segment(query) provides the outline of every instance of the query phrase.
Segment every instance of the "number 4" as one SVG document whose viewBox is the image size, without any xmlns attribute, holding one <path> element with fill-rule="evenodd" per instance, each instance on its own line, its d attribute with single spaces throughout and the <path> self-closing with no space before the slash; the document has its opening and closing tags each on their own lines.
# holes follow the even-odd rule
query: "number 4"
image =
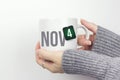
<svg viewBox="0 0 120 80">
<path fill-rule="evenodd" d="M 72 37 L 72 34 L 70 29 L 68 29 L 67 34 L 67 36 Z"/>
</svg>

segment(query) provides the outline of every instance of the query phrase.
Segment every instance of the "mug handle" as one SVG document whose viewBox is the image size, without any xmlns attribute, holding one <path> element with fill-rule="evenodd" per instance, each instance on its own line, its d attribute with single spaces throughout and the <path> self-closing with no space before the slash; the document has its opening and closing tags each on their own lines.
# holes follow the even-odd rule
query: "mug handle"
<svg viewBox="0 0 120 80">
<path fill-rule="evenodd" d="M 88 41 L 89 38 L 89 34 L 90 35 L 87 28 L 83 27 L 85 26 L 78 25 L 77 29 L 77 33 L 78 33 L 78 28 L 82 28 L 85 32 L 85 37 Z M 80 46 L 78 45 L 78 47 L 82 47 Z M 78 35 L 79 34 L 77 34 L 77 35 Z"/>
</svg>

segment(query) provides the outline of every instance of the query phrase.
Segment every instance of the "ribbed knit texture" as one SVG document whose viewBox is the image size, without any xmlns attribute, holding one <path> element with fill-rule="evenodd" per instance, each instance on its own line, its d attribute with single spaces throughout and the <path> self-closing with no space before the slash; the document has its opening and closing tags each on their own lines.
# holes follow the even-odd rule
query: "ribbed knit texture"
<svg viewBox="0 0 120 80">
<path fill-rule="evenodd" d="M 116 57 L 120 56 L 120 36 L 106 29 L 99 26 L 98 25 L 97 35 L 96 33 L 96 38 L 93 44 L 92 51 L 102 54 L 104 54 L 112 57 Z"/>
<path fill-rule="evenodd" d="M 103 55 L 99 55 L 93 52 L 85 51 L 69 50 L 67 51 L 65 51 L 63 55 L 63 68 L 66 73 L 73 74 L 80 74 L 89 76 L 93 77 L 98 78 L 101 80 L 105 78 L 105 74 L 107 70 L 109 62 L 110 62 L 110 57 L 104 55 L 103 57 Z M 107 62 L 106 60 L 107 58 Z"/>
<path fill-rule="evenodd" d="M 78 50 L 68 50 L 64 51 L 64 53 L 62 59 L 62 67 L 65 73 L 72 74 L 80 74 L 93 77 L 98 79 L 99 80 L 120 80 L 120 56 L 119 58 L 120 54 L 120 36 L 119 36 L 116 34 L 112 32 L 101 27 L 98 27 L 98 32 L 97 30 L 96 38 L 93 45 L 92 51 Z"/>
<path fill-rule="evenodd" d="M 99 80 L 120 80 L 120 57 L 116 58 L 114 58 L 104 55 L 96 53 L 91 51 L 77 50 L 66 50 L 63 55 L 62 63 L 62 67 L 65 73 L 70 74 L 80 74 L 93 77 L 98 79 Z"/>
</svg>

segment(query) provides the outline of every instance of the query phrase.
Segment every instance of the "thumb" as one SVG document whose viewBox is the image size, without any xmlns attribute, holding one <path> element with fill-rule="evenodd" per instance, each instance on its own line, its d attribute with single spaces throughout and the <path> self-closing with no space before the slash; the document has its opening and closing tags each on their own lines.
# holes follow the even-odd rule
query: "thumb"
<svg viewBox="0 0 120 80">
<path fill-rule="evenodd" d="M 81 19 L 81 24 L 85 26 L 86 28 L 94 33 L 98 32 L 97 31 L 97 25 L 93 23 L 87 21 L 83 19 Z"/>
</svg>

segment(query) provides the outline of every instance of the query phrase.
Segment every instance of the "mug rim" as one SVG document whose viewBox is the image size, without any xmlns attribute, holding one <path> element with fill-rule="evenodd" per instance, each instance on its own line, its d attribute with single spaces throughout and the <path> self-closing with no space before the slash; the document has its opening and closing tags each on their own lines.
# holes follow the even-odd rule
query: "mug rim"
<svg viewBox="0 0 120 80">
<path fill-rule="evenodd" d="M 56 20 L 78 20 L 78 18 L 71 17 L 73 18 L 70 17 L 66 18 L 41 18 L 38 20 L 43 21 Z"/>
</svg>

